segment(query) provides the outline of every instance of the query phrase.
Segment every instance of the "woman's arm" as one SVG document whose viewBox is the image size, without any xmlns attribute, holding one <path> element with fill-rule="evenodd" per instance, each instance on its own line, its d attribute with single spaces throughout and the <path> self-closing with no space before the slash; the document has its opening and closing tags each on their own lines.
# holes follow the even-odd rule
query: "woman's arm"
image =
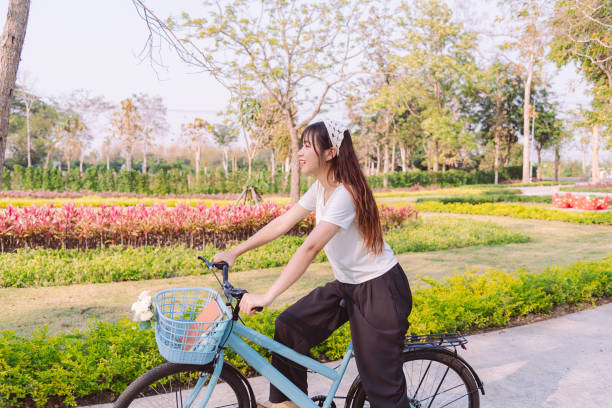
<svg viewBox="0 0 612 408">
<path fill-rule="evenodd" d="M 268 290 L 265 295 L 260 295 L 248 293 L 243 296 L 240 305 L 242 311 L 247 314 L 252 314 L 255 307 L 260 306 L 264 307 L 269 305 L 273 300 L 281 294 L 300 278 L 314 258 L 318 253 L 336 233 L 341 227 L 328 222 L 320 222 L 311 232 L 305 241 L 295 253 L 281 274 L 274 283 Z"/>
<path fill-rule="evenodd" d="M 256 233 L 245 241 L 228 251 L 215 254 L 213 259 L 215 263 L 223 261 L 227 262 L 230 268 L 233 266 L 236 258 L 245 252 L 263 245 L 273 240 L 289 231 L 293 226 L 303 218 L 310 214 L 311 211 L 305 209 L 297 203 L 285 213 L 271 221 Z"/>
</svg>

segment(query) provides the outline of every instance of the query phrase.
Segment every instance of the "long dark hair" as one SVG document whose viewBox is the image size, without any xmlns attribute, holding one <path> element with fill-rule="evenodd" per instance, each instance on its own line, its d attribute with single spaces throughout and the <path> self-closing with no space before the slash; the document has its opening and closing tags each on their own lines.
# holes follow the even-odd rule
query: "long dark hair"
<svg viewBox="0 0 612 408">
<path fill-rule="evenodd" d="M 378 208 L 371 189 L 368 184 L 362 171 L 351 139 L 350 132 L 346 130 L 337 155 L 329 161 L 331 166 L 328 175 L 332 175 L 335 180 L 343 184 L 351 195 L 355 206 L 359 229 L 366 247 L 375 254 L 381 253 L 383 249 L 383 237 Z M 319 160 L 324 163 L 324 152 L 332 146 L 331 140 L 324 122 L 315 122 L 306 127 L 302 134 L 302 142 L 308 139 L 319 156 Z"/>
</svg>

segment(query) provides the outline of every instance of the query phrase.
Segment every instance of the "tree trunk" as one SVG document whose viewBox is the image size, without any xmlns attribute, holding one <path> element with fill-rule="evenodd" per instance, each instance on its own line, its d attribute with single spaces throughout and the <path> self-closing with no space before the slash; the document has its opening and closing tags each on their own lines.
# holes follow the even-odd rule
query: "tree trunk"
<svg viewBox="0 0 612 408">
<path fill-rule="evenodd" d="M 388 143 L 384 143 L 384 162 L 383 183 L 383 187 L 386 188 L 388 183 L 387 179 L 389 171 L 389 147 Z"/>
<path fill-rule="evenodd" d="M 31 106 L 29 101 L 26 100 L 26 126 L 27 148 L 27 162 L 28 167 L 31 167 L 31 142 L 30 121 L 30 110 Z"/>
<path fill-rule="evenodd" d="M 530 99 L 530 92 L 533 74 L 533 69 L 535 56 L 532 51 L 528 66 L 527 78 L 524 91 L 524 106 L 523 129 L 523 135 L 524 139 L 523 144 L 523 183 L 529 183 L 531 180 L 530 148 L 530 126 L 529 122 L 531 110 Z"/>
<path fill-rule="evenodd" d="M 30 0 L 9 0 L 7 18 L 0 42 L 0 186 L 2 181 L 2 176 L 8 131 L 10 112 L 10 106 L 13 95 L 17 72 L 26 31 L 28 17 L 30 4 Z"/>
<path fill-rule="evenodd" d="M 537 176 L 538 180 L 541 180 L 542 176 L 541 171 L 542 164 L 541 159 L 541 153 L 542 147 L 540 146 L 536 146 L 537 155 L 538 157 L 538 161 Z"/>
<path fill-rule="evenodd" d="M 402 164 L 402 171 L 405 172 L 406 170 L 406 148 L 405 146 L 401 146 L 400 148 L 400 152 Z"/>
<path fill-rule="evenodd" d="M 232 172 L 236 172 L 237 170 L 237 157 L 236 152 L 233 151 L 232 154 Z"/>
<path fill-rule="evenodd" d="M 84 152 L 81 152 L 79 159 L 79 167 L 80 175 L 84 174 L 83 173 L 83 166 L 84 156 Z"/>
<path fill-rule="evenodd" d="M 297 154 L 299 149 L 298 136 L 297 130 L 294 125 L 291 117 L 290 113 L 286 113 L 287 117 L 287 124 L 290 124 L 289 128 L 290 132 L 291 160 L 291 171 L 290 194 L 290 204 L 294 204 L 298 202 L 300 195 L 299 187 L 300 181 L 300 173 L 299 162 Z"/>
<path fill-rule="evenodd" d="M 110 170 L 110 158 L 108 152 L 106 155 L 106 167 L 107 171 Z"/>
<path fill-rule="evenodd" d="M 276 160 L 275 153 L 274 149 L 271 149 L 270 158 L 270 175 L 272 180 L 273 180 L 275 175 L 276 169 Z"/>
<path fill-rule="evenodd" d="M 45 161 L 43 168 L 43 169 L 47 169 L 49 164 L 51 152 L 51 149 L 48 149 L 46 156 Z"/>
<path fill-rule="evenodd" d="M 378 143 L 376 145 L 376 175 L 379 175 L 380 173 L 380 166 L 381 160 L 380 147 Z"/>
<path fill-rule="evenodd" d="M 393 172 L 395 171 L 396 150 L 396 143 L 394 143 L 391 150 L 391 166 L 390 171 Z"/>
<path fill-rule="evenodd" d="M 198 143 L 196 148 L 195 157 L 195 176 L 196 182 L 199 181 L 200 162 L 200 158 L 201 148 L 199 143 Z"/>
<path fill-rule="evenodd" d="M 594 124 L 592 130 L 592 153 L 591 176 L 593 184 L 601 184 L 599 164 L 598 162 L 599 156 L 599 124 Z"/>
<path fill-rule="evenodd" d="M 435 172 L 439 171 L 439 163 L 438 159 L 439 149 L 439 141 L 435 140 L 433 144 L 432 154 L 433 156 L 433 171 Z"/>
<path fill-rule="evenodd" d="M 581 178 L 582 180 L 586 180 L 587 179 L 586 170 L 587 166 L 586 162 L 587 144 L 585 143 L 581 143 L 582 164 L 582 174 Z"/>
<path fill-rule="evenodd" d="M 495 148 L 494 165 L 494 184 L 499 184 L 499 165 L 500 147 L 499 138 L 496 134 L 496 136 L 494 139 Z"/>
<path fill-rule="evenodd" d="M 556 146 L 554 150 L 555 157 L 554 158 L 554 181 L 557 182 L 559 181 L 559 177 L 560 157 L 560 147 Z"/>
<path fill-rule="evenodd" d="M 143 155 L 142 174 L 145 175 L 147 174 L 147 156 L 148 150 L 147 145 L 145 140 Z"/>
<path fill-rule="evenodd" d="M 226 179 L 228 176 L 229 156 L 228 148 L 224 146 L 223 151 L 223 157 L 222 164 Z"/>
<path fill-rule="evenodd" d="M 130 171 L 131 169 L 131 152 L 129 148 L 126 151 L 126 158 L 125 169 L 126 171 Z"/>
</svg>

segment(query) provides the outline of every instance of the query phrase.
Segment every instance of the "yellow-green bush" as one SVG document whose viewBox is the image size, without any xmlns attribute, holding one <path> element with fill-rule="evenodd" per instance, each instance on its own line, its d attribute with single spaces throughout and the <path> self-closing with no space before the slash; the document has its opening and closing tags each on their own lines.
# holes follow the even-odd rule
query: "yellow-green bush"
<svg viewBox="0 0 612 408">
<path fill-rule="evenodd" d="M 162 362 L 155 345 L 153 331 L 138 331 L 135 323 L 124 321 L 117 324 L 92 322 L 88 330 L 49 337 L 44 329 L 27 338 L 5 331 L 0 331 L 0 406 L 25 406 L 32 401 L 39 407 L 47 406 L 51 400 L 55 406 L 75 406 L 78 399 L 93 395 L 106 395 L 109 400 L 120 393 L 127 384 L 149 369 Z M 410 331 L 418 334 L 463 331 L 506 324 L 511 317 L 534 313 L 546 313 L 557 305 L 574 304 L 578 302 L 593 302 L 597 299 L 612 296 L 612 255 L 598 261 L 582 262 L 566 267 L 551 266 L 540 272 L 518 270 L 514 273 L 492 269 L 481 275 L 473 273 L 458 274 L 438 282 L 422 277 L 430 286 L 413 292 L 414 303 Z M 342 356 L 350 340 L 348 325 L 344 325 L 327 340 L 312 350 L 315 357 L 334 361 Z M 269 336 L 273 335 L 275 318 L 281 312 L 265 310 L 262 314 L 244 318 L 247 325 Z M 247 373 L 248 368 L 236 355 L 230 352 L 227 358 Z"/>
<path fill-rule="evenodd" d="M 612 212 L 599 212 L 595 211 L 587 212 L 576 212 L 564 210 L 559 210 L 519 204 L 510 204 L 488 203 L 479 204 L 459 203 L 421 202 L 421 203 L 412 204 L 419 212 L 444 212 L 466 214 L 505 216 L 520 218 L 550 220 L 568 222 L 583 224 L 601 224 L 608 225 L 612 224 Z M 398 203 L 393 206 L 402 206 L 402 203 Z"/>
</svg>

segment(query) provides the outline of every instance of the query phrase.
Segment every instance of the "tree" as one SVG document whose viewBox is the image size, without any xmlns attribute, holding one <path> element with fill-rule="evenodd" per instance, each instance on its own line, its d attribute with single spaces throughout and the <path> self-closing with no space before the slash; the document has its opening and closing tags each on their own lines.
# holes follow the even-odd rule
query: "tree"
<svg viewBox="0 0 612 408">
<path fill-rule="evenodd" d="M 11 105 L 11 114 L 9 123 L 7 148 L 11 153 L 14 162 L 22 165 L 27 166 L 29 156 L 31 165 L 37 165 L 42 163 L 48 151 L 48 146 L 47 139 L 52 132 L 54 126 L 58 123 L 64 123 L 63 113 L 60 108 L 52 101 L 45 101 L 33 94 L 34 101 L 29 106 L 29 113 L 21 92 L 16 92 Z M 30 137 L 28 142 L 28 132 Z"/>
<path fill-rule="evenodd" d="M 56 124 L 52 129 L 47 135 L 45 139 L 45 143 L 47 152 L 43 168 L 47 169 L 49 165 L 51 155 L 58 147 L 64 138 L 64 132 L 65 132 L 63 124 Z"/>
<path fill-rule="evenodd" d="M 80 89 L 72 92 L 68 97 L 66 105 L 73 114 L 78 116 L 84 127 L 80 135 L 83 141 L 80 143 L 79 160 L 79 169 L 81 176 L 83 173 L 83 162 L 86 149 L 94 137 L 93 133 L 99 122 L 101 116 L 115 108 L 115 106 L 107 101 L 101 96 L 93 96 L 89 90 Z"/>
<path fill-rule="evenodd" d="M 542 167 L 541 153 L 543 149 L 553 148 L 555 156 L 555 181 L 558 181 L 558 174 L 560 155 L 560 150 L 562 142 L 562 138 L 565 134 L 561 121 L 557 117 L 557 106 L 550 101 L 550 94 L 548 88 L 544 87 L 533 91 L 533 101 L 531 114 L 533 126 L 532 130 L 534 143 L 538 158 L 537 178 L 542 179 L 541 167 Z"/>
<path fill-rule="evenodd" d="M 142 145 L 143 153 L 142 174 L 147 174 L 147 155 L 154 140 L 166 134 L 169 127 L 166 117 L 167 109 L 161 97 L 153 97 L 144 93 L 133 95 L 134 104 L 140 117 L 140 129 L 141 133 L 139 140 Z"/>
<path fill-rule="evenodd" d="M 452 10 L 439 0 L 418 0 L 413 2 L 402 2 L 397 19 L 398 25 L 404 29 L 399 44 L 406 52 L 400 59 L 404 71 L 402 75 L 408 83 L 413 84 L 412 95 L 418 98 L 423 107 L 421 126 L 427 137 L 427 149 L 431 159 L 433 171 L 438 171 L 440 157 L 444 160 L 443 166 L 458 161 L 463 153 L 457 146 L 473 145 L 471 135 L 465 131 L 465 121 L 460 112 L 459 96 L 468 84 L 476 69 L 473 56 L 474 46 L 474 37 L 466 32 L 461 25 L 453 21 Z"/>
<path fill-rule="evenodd" d="M 370 115 L 369 129 L 374 131 L 376 135 L 373 139 L 377 150 L 377 170 L 380 171 L 380 144 L 383 148 L 383 171 L 385 175 L 382 186 L 387 187 L 387 174 L 392 168 L 389 158 L 389 145 L 393 148 L 392 157 L 395 149 L 396 140 L 391 140 L 395 126 L 395 118 L 398 113 L 397 106 L 397 94 L 391 86 L 397 76 L 396 66 L 397 56 L 393 54 L 393 25 L 387 24 L 393 15 L 386 6 L 377 7 L 372 5 L 369 10 L 367 19 L 360 24 L 361 35 L 365 40 L 365 47 L 364 70 L 375 74 L 363 79 L 361 87 L 367 89 L 368 95 L 363 104 L 363 113 Z"/>
<path fill-rule="evenodd" d="M 592 182 L 596 184 L 600 183 L 598 153 L 599 149 L 601 128 L 605 126 L 609 132 L 612 126 L 612 3 L 605 0 L 557 0 L 553 21 L 554 38 L 551 47 L 551 58 L 561 66 L 573 61 L 589 81 L 594 85 L 593 94 L 593 109 L 587 118 L 592 130 Z"/>
<path fill-rule="evenodd" d="M 522 104 L 521 90 L 522 82 L 512 66 L 496 61 L 485 70 L 480 70 L 473 87 L 467 93 L 463 104 L 464 108 L 472 118 L 471 125 L 485 146 L 492 142 L 494 147 L 493 167 L 494 171 L 494 183 L 498 185 L 500 164 L 505 165 L 509 154 L 504 158 L 502 153 L 503 149 L 509 150 L 512 145 L 517 142 L 517 135 L 520 131 L 521 120 L 520 115 Z"/>
<path fill-rule="evenodd" d="M 9 0 L 7 18 L 0 42 L 0 186 L 3 178 L 2 174 L 4 166 L 4 161 L 8 132 L 11 101 L 14 93 L 14 89 L 19 62 L 25 36 L 29 12 L 30 0 Z"/>
<path fill-rule="evenodd" d="M 206 143 L 205 139 L 207 134 L 209 134 L 211 130 L 211 125 L 203 119 L 195 118 L 193 122 L 184 124 L 181 125 L 181 132 L 184 139 L 193 147 L 195 155 L 195 173 L 196 181 L 199 180 L 200 163 L 202 146 Z"/>
<path fill-rule="evenodd" d="M 214 126 L 212 131 L 215 142 L 223 151 L 222 163 L 226 178 L 228 175 L 228 167 L 229 157 L 228 157 L 230 145 L 232 143 L 236 140 L 237 136 L 237 132 L 235 128 L 226 123 L 227 124 L 218 124 Z"/>
<path fill-rule="evenodd" d="M 132 171 L 131 160 L 135 146 L 141 135 L 142 128 L 141 123 L 142 118 L 136 108 L 131 97 L 122 101 L 120 110 L 114 112 L 111 121 L 114 134 L 123 145 L 126 162 L 125 163 L 125 171 Z"/>
<path fill-rule="evenodd" d="M 510 0 L 503 3 L 507 8 L 508 24 L 504 26 L 504 31 L 503 35 L 508 37 L 508 41 L 503 44 L 502 48 L 518 52 L 517 66 L 521 69 L 524 87 L 523 106 L 523 183 L 531 182 L 530 143 L 530 131 L 531 93 L 536 67 L 541 64 L 550 36 L 549 24 L 550 4 L 547 0 Z"/>
<path fill-rule="evenodd" d="M 63 149 L 63 153 L 67 163 L 67 170 L 70 171 L 71 163 L 74 160 L 79 157 L 84 147 L 85 140 L 84 135 L 87 131 L 85 126 L 78 116 L 75 116 L 68 118 L 62 127 L 61 138 Z"/>
<path fill-rule="evenodd" d="M 23 102 L 24 103 L 26 118 L 26 132 L 27 148 L 26 146 L 27 154 L 27 166 L 31 167 L 32 163 L 31 156 L 32 145 L 31 140 L 30 117 L 31 117 L 32 106 L 37 99 L 33 92 L 33 84 L 30 80 L 27 75 L 24 75 L 21 86 L 17 86 L 17 93 Z"/>
<path fill-rule="evenodd" d="M 299 200 L 299 165 L 297 157 L 299 147 L 298 132 L 319 114 L 323 106 L 329 102 L 330 92 L 361 71 L 350 71 L 349 62 L 359 55 L 355 34 L 356 20 L 363 15 L 361 2 L 348 2 L 344 0 L 332 0 L 322 3 L 303 0 L 259 2 L 259 10 L 254 9 L 254 3 L 237 0 L 222 3 L 217 1 L 210 5 L 208 18 L 191 17 L 184 12 L 181 26 L 187 30 L 187 38 L 179 38 L 177 32 L 170 30 L 178 25 L 174 20 L 169 27 L 139 0 L 134 0 L 150 27 L 162 32 L 165 39 L 169 39 L 181 56 L 209 72 L 234 95 L 238 94 L 239 83 L 249 83 L 253 89 L 264 91 L 275 101 L 289 130 L 291 147 L 291 176 L 290 199 L 292 204 Z M 240 81 L 236 75 L 237 70 L 241 72 Z"/>
<path fill-rule="evenodd" d="M 262 94 L 257 99 L 257 109 L 253 118 L 251 126 L 251 136 L 257 150 L 262 150 L 266 149 L 270 151 L 270 176 L 274 178 L 276 170 L 276 160 L 280 154 L 284 152 L 286 157 L 288 152 L 286 147 L 289 147 L 288 138 L 289 132 L 278 108 L 276 103 L 266 94 Z"/>
</svg>

